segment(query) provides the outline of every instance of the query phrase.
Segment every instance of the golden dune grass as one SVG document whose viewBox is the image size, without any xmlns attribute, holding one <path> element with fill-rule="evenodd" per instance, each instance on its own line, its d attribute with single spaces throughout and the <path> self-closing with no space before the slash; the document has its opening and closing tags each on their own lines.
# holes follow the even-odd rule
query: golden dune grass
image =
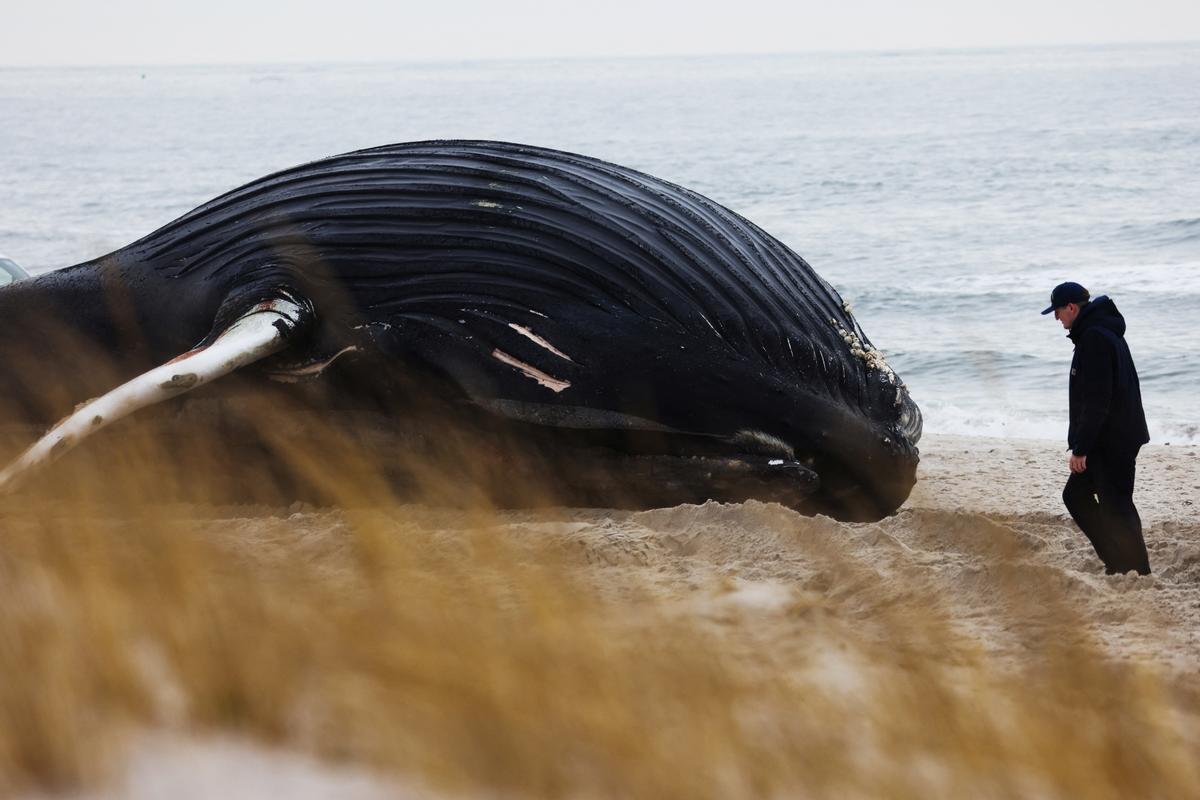
<svg viewBox="0 0 1200 800">
<path fill-rule="evenodd" d="M 566 534 L 574 512 L 564 508 L 518 516 L 489 508 L 470 487 L 474 481 L 505 480 L 504 458 L 478 455 L 479 444 L 443 440 L 441 459 L 409 465 L 425 500 L 476 499 L 454 510 L 399 502 L 382 474 L 380 456 L 305 417 L 306 435 L 264 433 L 264 462 L 237 463 L 204 441 L 170 438 L 154 419 L 122 429 L 38 477 L 35 488 L 1 501 L 0 541 L 0 788 L 6 793 L 91 786 L 119 776 L 123 747 L 144 730 L 238 733 L 421 781 L 443 791 L 543 797 L 1180 797 L 1200 795 L 1195 719 L 1200 703 L 1179 682 L 1144 665 L 1111 661 L 1080 632 L 1069 601 L 1052 585 L 1030 597 L 1027 587 L 997 585 L 1018 629 L 1024 613 L 1056 616 L 1062 624 L 1030 640 L 1028 657 L 1015 664 L 999 661 L 952 621 L 934 593 L 873 586 L 869 570 L 842 556 L 831 562 L 827 591 L 795 593 L 777 621 L 758 626 L 753 615 L 697 613 L 684 586 L 662 572 L 590 564 Z M 247 487 L 256 506 L 223 506 L 215 489 Z M 298 483 L 323 502 L 321 508 L 287 506 Z M 715 580 L 698 593 L 719 598 L 735 588 Z M 257 408 L 257 419 L 285 413 Z"/>
</svg>

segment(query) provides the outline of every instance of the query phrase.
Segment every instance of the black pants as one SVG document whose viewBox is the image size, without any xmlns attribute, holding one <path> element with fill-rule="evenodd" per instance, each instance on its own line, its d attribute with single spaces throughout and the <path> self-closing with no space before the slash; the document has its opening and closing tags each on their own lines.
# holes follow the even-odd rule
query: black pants
<svg viewBox="0 0 1200 800">
<path fill-rule="evenodd" d="M 1151 574 L 1143 536 L 1141 519 L 1132 500 L 1137 449 L 1130 453 L 1094 452 L 1088 456 L 1085 472 L 1071 474 L 1063 491 L 1063 501 L 1074 520 L 1091 542 L 1110 575 L 1135 570 L 1141 575 Z"/>
</svg>

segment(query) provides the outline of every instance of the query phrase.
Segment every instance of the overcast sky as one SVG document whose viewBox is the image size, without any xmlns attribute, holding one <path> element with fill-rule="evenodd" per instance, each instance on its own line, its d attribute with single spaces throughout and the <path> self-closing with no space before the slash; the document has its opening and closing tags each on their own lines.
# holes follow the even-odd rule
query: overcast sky
<svg viewBox="0 0 1200 800">
<path fill-rule="evenodd" d="M 986 47 L 1019 45 L 1200 40 L 1200 0 L 792 0 L 591 0 L 582 3 L 569 0 L 254 0 L 19 0 L 6 6 L 0 28 L 0 64 L 145 64 L 439 60 L 498 58 L 800 52 L 808 51 Z"/>
</svg>

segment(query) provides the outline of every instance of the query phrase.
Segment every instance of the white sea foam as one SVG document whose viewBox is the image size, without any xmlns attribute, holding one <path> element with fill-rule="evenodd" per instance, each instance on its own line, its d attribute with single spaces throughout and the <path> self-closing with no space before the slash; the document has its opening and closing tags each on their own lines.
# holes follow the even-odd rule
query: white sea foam
<svg viewBox="0 0 1200 800">
<path fill-rule="evenodd" d="M 1041 414 L 1035 409 L 998 405 L 994 407 L 971 405 L 966 407 L 933 400 L 922 405 L 926 432 L 938 434 L 1027 440 L 1031 439 L 1061 441 L 1065 449 L 1068 423 L 1066 412 L 1052 416 Z M 1200 444 L 1200 422 L 1180 417 L 1156 417 L 1151 409 L 1147 420 L 1152 444 L 1190 445 Z"/>
</svg>

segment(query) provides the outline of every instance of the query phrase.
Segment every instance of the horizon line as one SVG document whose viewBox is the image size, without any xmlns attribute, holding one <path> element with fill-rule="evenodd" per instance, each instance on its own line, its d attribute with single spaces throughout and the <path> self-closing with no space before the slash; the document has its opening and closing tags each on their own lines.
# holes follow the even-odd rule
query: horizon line
<svg viewBox="0 0 1200 800">
<path fill-rule="evenodd" d="M 237 60 L 220 61 L 56 62 L 0 63 L 0 70 L 163 68 L 238 67 L 355 66 L 382 65 L 441 65 L 454 64 L 611 61 L 633 61 L 666 59 L 778 57 L 803 56 L 908 55 L 926 53 L 956 53 L 1027 50 L 1150 47 L 1200 45 L 1200 38 L 1172 40 L 1077 41 L 1073 42 L 970 45 L 904 45 L 882 48 L 819 49 L 789 51 L 717 51 L 686 53 L 564 54 L 456 57 L 421 56 L 408 58 L 340 58 L 313 60 L 287 59 L 255 61 Z"/>
</svg>

